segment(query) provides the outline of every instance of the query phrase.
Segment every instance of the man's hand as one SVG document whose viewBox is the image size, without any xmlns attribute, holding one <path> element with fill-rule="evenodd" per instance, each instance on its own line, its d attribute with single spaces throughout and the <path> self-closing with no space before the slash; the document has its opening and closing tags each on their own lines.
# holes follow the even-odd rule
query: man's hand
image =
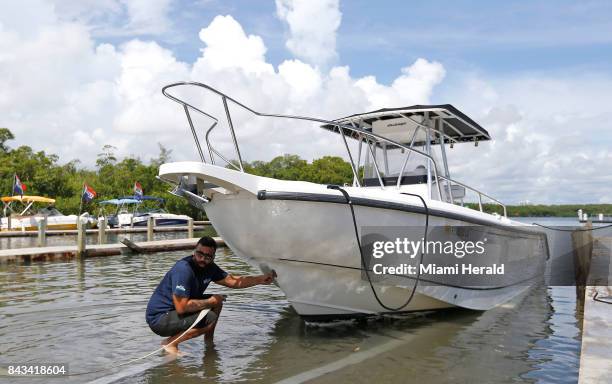
<svg viewBox="0 0 612 384">
<path fill-rule="evenodd" d="M 190 299 L 186 297 L 182 297 L 173 295 L 173 302 L 176 310 L 179 315 L 196 312 L 206 308 L 214 308 L 220 306 L 222 302 L 226 299 L 225 295 L 216 294 L 207 299 Z"/>
<path fill-rule="evenodd" d="M 261 276 L 261 280 L 260 284 L 268 285 L 269 284 L 273 283 L 275 276 L 276 278 L 276 273 L 273 271 L 270 272 Z"/>
<path fill-rule="evenodd" d="M 206 300 L 208 305 L 207 307 L 210 308 L 216 307 L 222 304 L 223 301 L 225 301 L 226 297 L 225 295 L 215 294 Z"/>
<path fill-rule="evenodd" d="M 263 275 L 247 276 L 238 276 L 228 275 L 222 280 L 215 281 L 215 283 L 225 286 L 229 288 L 246 288 L 251 287 L 256 285 L 271 284 L 276 276 L 276 272 L 272 271 L 268 273 Z"/>
</svg>

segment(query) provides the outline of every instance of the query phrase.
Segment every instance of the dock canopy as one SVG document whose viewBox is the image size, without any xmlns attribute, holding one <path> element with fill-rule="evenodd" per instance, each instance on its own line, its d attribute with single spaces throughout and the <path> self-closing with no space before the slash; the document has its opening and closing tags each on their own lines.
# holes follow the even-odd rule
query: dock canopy
<svg viewBox="0 0 612 384">
<path fill-rule="evenodd" d="M 51 198 L 44 197 L 38 196 L 25 196 L 27 195 L 22 196 L 16 195 L 18 196 L 8 196 L 0 198 L 1 202 L 8 203 L 12 202 L 17 201 L 24 203 L 38 202 L 41 203 L 55 203 L 56 200 Z"/>
<path fill-rule="evenodd" d="M 345 117 L 332 121 L 345 125 L 357 127 L 392 140 L 401 144 L 410 145 L 415 132 L 418 128 L 413 142 L 417 146 L 424 145 L 426 141 L 426 135 L 424 125 L 433 131 L 430 142 L 432 144 L 440 144 L 440 136 L 444 136 L 444 143 L 451 143 L 469 142 L 490 140 L 491 138 L 488 132 L 477 123 L 453 106 L 449 104 L 441 105 L 417 105 L 400 108 L 387 108 L 360 114 Z M 345 135 L 355 139 L 359 138 L 359 132 L 343 129 Z M 340 132 L 337 126 L 330 124 L 324 124 L 322 128 L 337 132 Z"/>
</svg>

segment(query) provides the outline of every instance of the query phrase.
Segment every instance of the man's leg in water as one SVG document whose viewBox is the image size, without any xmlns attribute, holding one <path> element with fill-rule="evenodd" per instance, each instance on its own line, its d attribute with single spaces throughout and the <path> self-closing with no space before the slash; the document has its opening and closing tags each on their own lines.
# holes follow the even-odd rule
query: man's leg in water
<svg viewBox="0 0 612 384">
<path fill-rule="evenodd" d="M 204 332 L 204 336 L 205 342 L 211 343 L 213 341 L 215 328 L 219 319 L 219 317 L 221 313 L 223 305 L 222 301 L 220 304 L 210 309 L 218 316 L 217 317 L 216 321 L 211 324 L 205 328 L 211 328 Z"/>
<path fill-rule="evenodd" d="M 215 327 L 216 321 L 202 328 L 193 328 L 185 333 L 179 340 L 179 337 L 183 332 L 177 334 L 168 338 L 162 342 L 162 344 L 167 352 L 174 354 L 178 354 L 178 344 L 182 342 L 199 336 L 208 332 Z"/>
</svg>

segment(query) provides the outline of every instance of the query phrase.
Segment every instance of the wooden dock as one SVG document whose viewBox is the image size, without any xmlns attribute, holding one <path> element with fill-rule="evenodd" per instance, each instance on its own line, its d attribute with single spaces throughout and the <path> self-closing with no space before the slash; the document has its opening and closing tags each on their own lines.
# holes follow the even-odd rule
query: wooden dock
<svg viewBox="0 0 612 384">
<path fill-rule="evenodd" d="M 14 263 L 21 264 L 28 264 L 33 262 L 62 261 L 75 259 L 77 255 L 77 245 L 70 246 L 58 246 L 46 247 L 24 248 L 0 250 L 0 264 Z M 140 248 L 147 253 L 194 249 L 199 238 L 195 238 L 161 240 L 141 242 L 134 243 Z M 133 253 L 129 247 L 120 243 L 115 244 L 87 245 L 84 257 L 95 257 L 116 255 Z M 225 246 L 224 241 L 219 237 L 214 238 L 219 246 Z"/>
<path fill-rule="evenodd" d="M 612 287 L 611 283 L 612 275 L 612 237 L 600 237 L 594 239 L 593 246 L 584 298 L 584 305 L 582 341 L 580 360 L 579 384 L 604 383 L 609 383 L 612 377 L 612 365 L 609 360 L 612 353 Z"/>
<path fill-rule="evenodd" d="M 146 233 L 148 229 L 145 225 L 141 227 L 109 228 L 104 229 L 106 233 L 117 233 L 121 234 L 132 233 Z M 12 230 L 10 231 L 0 231 L 0 237 L 34 237 L 38 236 L 38 231 L 32 231 Z M 158 226 L 153 228 L 153 231 L 157 233 L 166 232 L 185 232 L 189 230 L 189 226 Z M 46 236 L 53 236 L 74 235 L 78 235 L 78 230 L 74 229 L 75 230 L 45 230 Z M 193 230 L 202 230 L 210 225 L 210 221 L 194 221 Z M 99 229 L 86 229 L 86 235 L 94 235 L 99 233 Z"/>
</svg>

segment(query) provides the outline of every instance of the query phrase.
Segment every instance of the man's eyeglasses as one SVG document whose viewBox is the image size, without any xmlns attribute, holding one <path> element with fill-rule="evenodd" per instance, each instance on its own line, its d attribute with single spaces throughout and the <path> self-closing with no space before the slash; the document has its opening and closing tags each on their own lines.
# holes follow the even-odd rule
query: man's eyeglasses
<svg viewBox="0 0 612 384">
<path fill-rule="evenodd" d="M 200 258 L 204 258 L 212 260 L 214 260 L 215 256 L 215 254 L 213 253 L 204 253 L 200 251 L 196 250 L 194 251 L 194 255 Z"/>
</svg>

